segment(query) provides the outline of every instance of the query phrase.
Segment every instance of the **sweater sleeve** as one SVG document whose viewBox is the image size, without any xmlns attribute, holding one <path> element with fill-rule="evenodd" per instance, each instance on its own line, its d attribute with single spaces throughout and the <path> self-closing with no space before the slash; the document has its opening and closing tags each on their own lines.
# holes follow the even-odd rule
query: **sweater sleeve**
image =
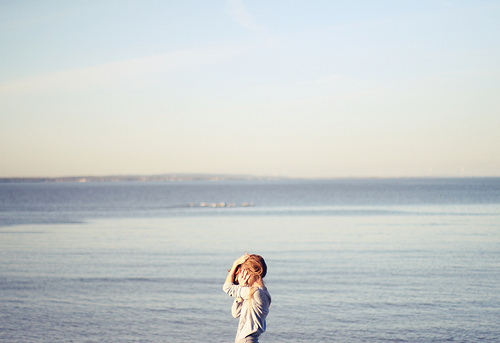
<svg viewBox="0 0 500 343">
<path fill-rule="evenodd" d="M 232 306 L 231 311 L 233 317 L 236 318 L 240 317 L 241 313 L 242 304 L 243 302 L 241 301 L 237 301 L 237 299 L 235 299 Z"/>
<path fill-rule="evenodd" d="M 224 283 L 223 287 L 223 291 L 227 294 L 232 297 L 237 298 L 247 299 L 250 293 L 249 287 L 246 287 L 231 283 Z"/>
</svg>

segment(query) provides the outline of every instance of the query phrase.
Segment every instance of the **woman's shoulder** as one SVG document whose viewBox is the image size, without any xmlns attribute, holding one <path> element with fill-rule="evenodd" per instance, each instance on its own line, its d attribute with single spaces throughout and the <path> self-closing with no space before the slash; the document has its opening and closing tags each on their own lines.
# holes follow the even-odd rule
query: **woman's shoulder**
<svg viewBox="0 0 500 343">
<path fill-rule="evenodd" d="M 261 298 L 263 300 L 267 300 L 269 303 L 271 298 L 271 297 L 266 287 L 258 287 L 254 294 L 254 296 Z"/>
<path fill-rule="evenodd" d="M 262 292 L 267 293 L 265 294 L 269 294 L 269 292 L 267 288 L 268 287 L 262 286 L 264 287 L 258 287 L 258 289 Z"/>
</svg>

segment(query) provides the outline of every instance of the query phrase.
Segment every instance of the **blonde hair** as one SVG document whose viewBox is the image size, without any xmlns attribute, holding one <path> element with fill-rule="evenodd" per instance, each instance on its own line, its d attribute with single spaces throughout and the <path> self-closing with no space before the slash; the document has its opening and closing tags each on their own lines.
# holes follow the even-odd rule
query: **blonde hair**
<svg viewBox="0 0 500 343">
<path fill-rule="evenodd" d="M 248 285 L 252 285 L 259 280 L 263 285 L 264 283 L 262 279 L 266 276 L 267 272 L 267 266 L 264 259 L 259 255 L 252 254 L 244 263 L 239 266 L 240 267 L 239 272 L 242 269 L 246 270 L 250 276 L 248 280 Z M 257 289 L 256 287 L 250 286 L 249 300 L 253 298 L 253 295 Z"/>
<path fill-rule="evenodd" d="M 243 268 L 251 275 L 254 276 L 260 276 L 258 277 L 263 278 L 266 276 L 267 272 L 267 266 L 262 256 L 253 254 L 248 256 L 248 259 L 240 266 Z"/>
</svg>

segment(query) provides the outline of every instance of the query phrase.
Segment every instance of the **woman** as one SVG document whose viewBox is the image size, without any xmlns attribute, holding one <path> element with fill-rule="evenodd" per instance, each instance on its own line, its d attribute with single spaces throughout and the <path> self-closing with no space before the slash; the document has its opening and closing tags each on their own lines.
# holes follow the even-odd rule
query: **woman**
<svg viewBox="0 0 500 343">
<path fill-rule="evenodd" d="M 271 297 L 264 284 L 263 279 L 267 272 L 267 266 L 262 256 L 246 254 L 234 261 L 233 265 L 228 274 L 222 290 L 230 296 L 235 298 L 232 308 L 232 314 L 234 318 L 240 318 L 236 336 L 235 343 L 258 343 L 258 338 L 266 329 L 266 320 L 271 302 Z"/>
</svg>

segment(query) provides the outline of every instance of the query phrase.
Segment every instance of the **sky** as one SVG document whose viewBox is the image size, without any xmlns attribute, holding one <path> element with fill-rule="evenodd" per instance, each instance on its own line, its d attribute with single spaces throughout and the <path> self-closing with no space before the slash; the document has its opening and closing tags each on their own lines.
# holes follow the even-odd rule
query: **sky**
<svg viewBox="0 0 500 343">
<path fill-rule="evenodd" d="M 231 174 L 312 178 L 370 177 L 469 177 L 500 176 L 500 2 L 496 0 L 354 0 L 350 1 L 242 0 L 124 0 L 54 1 L 2 0 L 0 6 L 0 177 L 37 177 L 172 174 L 176 173 Z"/>
</svg>

